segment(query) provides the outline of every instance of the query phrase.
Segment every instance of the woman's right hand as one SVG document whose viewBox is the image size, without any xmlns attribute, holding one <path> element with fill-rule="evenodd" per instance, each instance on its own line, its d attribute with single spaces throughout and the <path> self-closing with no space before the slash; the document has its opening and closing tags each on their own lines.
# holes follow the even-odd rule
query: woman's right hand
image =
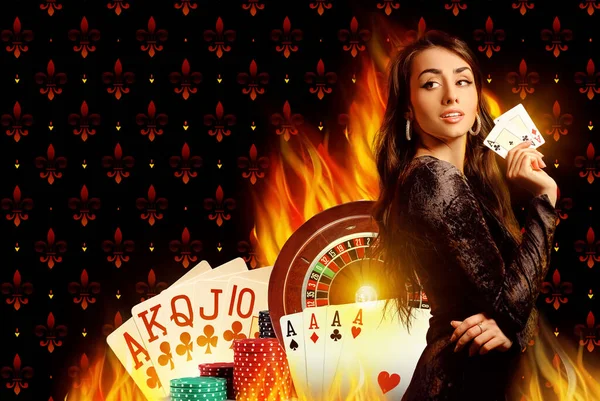
<svg viewBox="0 0 600 401">
<path fill-rule="evenodd" d="M 543 154 L 532 148 L 528 147 L 532 145 L 530 141 L 525 141 L 509 150 L 506 159 L 508 164 L 507 171 L 507 179 L 536 196 L 540 194 L 546 193 L 554 205 L 556 201 L 557 184 L 542 168 L 547 167 L 542 159 Z"/>
</svg>

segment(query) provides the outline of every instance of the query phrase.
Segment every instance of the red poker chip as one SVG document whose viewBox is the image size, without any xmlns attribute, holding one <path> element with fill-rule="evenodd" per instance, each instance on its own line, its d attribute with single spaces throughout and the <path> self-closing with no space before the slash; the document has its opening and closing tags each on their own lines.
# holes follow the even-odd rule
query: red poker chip
<svg viewBox="0 0 600 401">
<path fill-rule="evenodd" d="M 266 339 L 246 338 L 244 339 L 238 339 L 234 340 L 234 346 L 237 344 L 278 344 L 278 340 Z"/>
<path fill-rule="evenodd" d="M 203 369 L 199 371 L 202 373 L 204 373 L 217 376 L 220 375 L 226 375 L 224 376 L 231 375 L 233 372 L 233 368 L 232 366 L 231 370 L 224 371 L 206 370 Z"/>
<path fill-rule="evenodd" d="M 217 362 L 213 363 L 202 363 L 197 366 L 200 368 L 229 368 L 233 367 L 233 364 L 230 362 Z"/>
<path fill-rule="evenodd" d="M 263 357 L 259 358 L 249 358 L 242 357 L 238 358 L 235 358 L 236 367 L 245 366 L 249 364 L 257 366 L 261 366 L 267 364 L 274 364 L 287 365 L 287 360 L 280 358 L 267 358 Z M 235 367 L 234 370 L 235 373 Z"/>
<path fill-rule="evenodd" d="M 243 354 L 253 355 L 257 354 L 270 355 L 279 355 L 286 356 L 285 351 L 275 348 L 262 348 L 258 349 L 246 348 L 239 348 L 234 350 L 234 355 Z"/>
<path fill-rule="evenodd" d="M 248 379 L 253 380 L 253 379 L 262 380 L 275 380 L 279 378 L 286 379 L 290 377 L 288 374 L 283 373 L 275 375 L 276 374 L 268 375 L 264 374 L 262 375 L 258 375 L 253 372 L 249 372 L 247 373 L 240 373 L 237 378 L 238 379 L 242 381 L 248 381 Z M 276 379 L 271 379 L 271 377 L 273 377 Z"/>
<path fill-rule="evenodd" d="M 283 349 L 272 347 L 258 348 L 240 347 L 234 349 L 234 354 L 240 353 L 255 354 L 281 354 L 285 355 L 285 351 Z"/>
</svg>

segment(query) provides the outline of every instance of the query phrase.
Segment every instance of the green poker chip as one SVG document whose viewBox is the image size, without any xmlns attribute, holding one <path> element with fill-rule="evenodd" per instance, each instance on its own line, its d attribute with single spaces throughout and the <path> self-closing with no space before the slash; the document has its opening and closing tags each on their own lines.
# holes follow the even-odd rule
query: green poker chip
<svg viewBox="0 0 600 401">
<path fill-rule="evenodd" d="M 212 387 L 195 388 L 187 387 L 171 387 L 171 394 L 175 396 L 179 396 L 182 394 L 207 393 L 220 392 L 228 390 L 226 386 L 216 386 Z"/>
<path fill-rule="evenodd" d="M 227 391 L 218 391 L 216 392 L 210 392 L 188 393 L 183 393 L 171 394 L 171 401 L 188 401 L 192 400 L 205 401 L 225 401 L 227 398 Z"/>
<path fill-rule="evenodd" d="M 184 378 L 178 378 L 170 380 L 170 388 L 205 388 L 226 387 L 226 379 L 218 377 L 186 377 Z"/>
</svg>

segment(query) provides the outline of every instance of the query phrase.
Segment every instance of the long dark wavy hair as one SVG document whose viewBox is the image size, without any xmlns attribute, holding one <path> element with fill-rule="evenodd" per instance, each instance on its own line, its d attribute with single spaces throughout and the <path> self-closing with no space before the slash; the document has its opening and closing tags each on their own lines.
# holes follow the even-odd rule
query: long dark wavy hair
<svg viewBox="0 0 600 401">
<path fill-rule="evenodd" d="M 410 99 L 410 74 L 412 61 L 419 52 L 434 47 L 444 48 L 455 53 L 467 63 L 473 70 L 478 98 L 478 111 L 482 126 L 477 136 L 466 133 L 467 137 L 464 172 L 476 196 L 505 227 L 516 244 L 520 244 L 523 238 L 512 208 L 508 186 L 491 150 L 484 145 L 483 140 L 494 125 L 486 101 L 482 94 L 483 78 L 477 59 L 464 41 L 440 31 L 429 31 L 423 36 L 400 51 L 392 58 L 388 68 L 388 98 L 382 124 L 375 137 L 373 145 L 380 182 L 380 193 L 371 214 L 379 226 L 379 234 L 373 246 L 373 258 L 383 260 L 383 272 L 394 296 L 386 304 L 386 308 L 395 301 L 395 308 L 402 323 L 410 330 L 412 308 L 408 300 L 409 292 L 418 291 L 424 278 L 415 274 L 421 264 L 415 255 L 415 248 L 422 242 L 415 234 L 404 228 L 398 212 L 398 197 L 409 170 L 410 163 L 416 153 L 416 147 L 419 137 L 414 129 L 412 140 L 408 141 L 405 135 L 406 120 Z"/>
</svg>

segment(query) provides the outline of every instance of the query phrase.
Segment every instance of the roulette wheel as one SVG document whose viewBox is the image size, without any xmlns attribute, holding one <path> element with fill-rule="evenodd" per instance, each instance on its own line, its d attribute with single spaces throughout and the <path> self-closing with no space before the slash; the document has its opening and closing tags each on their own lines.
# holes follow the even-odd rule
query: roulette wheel
<svg viewBox="0 0 600 401">
<path fill-rule="evenodd" d="M 294 232 L 283 246 L 274 265 L 269 282 L 269 311 L 273 322 L 279 322 L 280 317 L 302 311 L 306 308 L 394 298 L 393 289 L 386 285 L 386 278 L 382 273 L 382 260 L 371 257 L 371 248 L 378 233 L 378 227 L 370 212 L 375 202 L 365 200 L 346 203 L 332 207 L 317 214 L 307 221 Z M 411 305 L 428 309 L 427 299 L 424 293 L 418 292 L 410 297 Z M 281 340 L 281 329 L 279 324 L 273 324 L 276 337 Z"/>
</svg>

